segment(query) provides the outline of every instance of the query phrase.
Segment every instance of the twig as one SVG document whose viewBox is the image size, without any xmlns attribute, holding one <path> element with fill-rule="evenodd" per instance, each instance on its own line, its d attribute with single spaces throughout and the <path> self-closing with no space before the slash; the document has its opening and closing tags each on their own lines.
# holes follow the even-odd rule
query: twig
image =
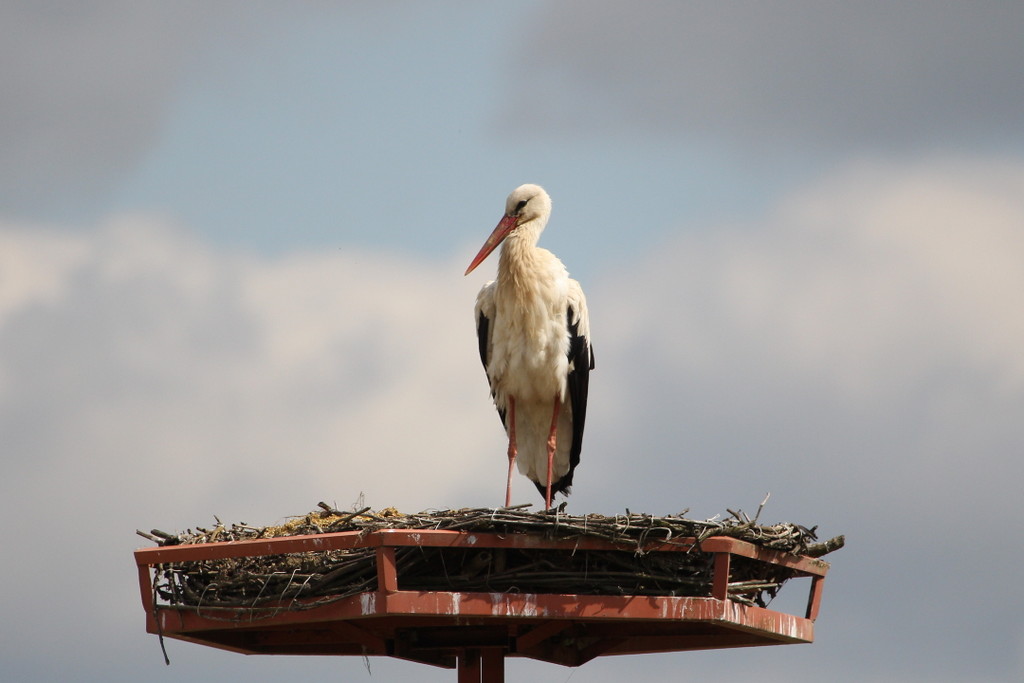
<svg viewBox="0 0 1024 683">
<path fill-rule="evenodd" d="M 807 556 L 816 558 L 832 552 L 845 546 L 845 535 L 839 535 L 821 543 L 812 544 L 806 547 L 802 554 Z"/>
<path fill-rule="evenodd" d="M 768 501 L 770 497 L 770 492 L 767 492 L 764 498 L 759 505 L 756 513 L 753 520 L 753 524 L 757 522 L 762 511 L 764 507 Z"/>
<path fill-rule="evenodd" d="M 331 515 L 340 516 L 345 514 L 337 510 L 325 502 L 322 501 L 317 503 L 318 507 L 322 508 L 325 512 Z"/>
</svg>

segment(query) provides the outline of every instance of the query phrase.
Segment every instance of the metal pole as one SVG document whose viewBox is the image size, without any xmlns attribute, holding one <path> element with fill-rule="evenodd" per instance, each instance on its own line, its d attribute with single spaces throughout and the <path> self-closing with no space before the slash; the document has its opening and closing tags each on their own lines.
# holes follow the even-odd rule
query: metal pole
<svg viewBox="0 0 1024 683">
<path fill-rule="evenodd" d="M 481 662 L 480 651 L 476 649 L 466 649 L 459 652 L 457 666 L 457 683 L 481 683 Z"/>
<path fill-rule="evenodd" d="M 504 683 L 504 668 L 505 650 L 502 648 L 486 648 L 482 650 L 482 683 Z"/>
<path fill-rule="evenodd" d="M 459 652 L 457 666 L 458 683 L 504 683 L 504 663 L 505 653 L 504 648 L 496 647 L 488 647 L 484 648 L 468 648 Z"/>
</svg>

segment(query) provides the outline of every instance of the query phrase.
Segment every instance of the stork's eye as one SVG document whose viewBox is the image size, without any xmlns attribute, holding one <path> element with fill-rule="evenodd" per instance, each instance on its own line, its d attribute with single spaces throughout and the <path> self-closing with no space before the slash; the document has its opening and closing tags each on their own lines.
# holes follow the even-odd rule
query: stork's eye
<svg viewBox="0 0 1024 683">
<path fill-rule="evenodd" d="M 526 205 L 527 204 L 527 200 L 521 200 L 516 206 L 515 210 L 517 214 L 521 212 Z"/>
</svg>

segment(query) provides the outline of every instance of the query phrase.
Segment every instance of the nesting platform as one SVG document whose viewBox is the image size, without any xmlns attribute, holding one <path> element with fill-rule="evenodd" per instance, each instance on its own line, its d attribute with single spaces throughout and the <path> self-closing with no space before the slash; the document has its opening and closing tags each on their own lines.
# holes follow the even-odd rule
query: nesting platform
<svg viewBox="0 0 1024 683">
<path fill-rule="evenodd" d="M 812 642 L 828 563 L 814 557 L 764 547 L 755 541 L 737 538 L 736 528 L 720 527 L 725 535 L 676 536 L 663 519 L 620 539 L 560 531 L 554 515 L 549 527 L 495 530 L 369 527 L 344 531 L 162 546 L 135 551 L 147 632 L 246 654 L 367 655 L 389 656 L 459 670 L 458 681 L 502 682 L 504 657 L 525 657 L 574 667 L 601 656 Z M 797 616 L 761 606 L 792 577 L 811 577 L 806 609 Z"/>
</svg>

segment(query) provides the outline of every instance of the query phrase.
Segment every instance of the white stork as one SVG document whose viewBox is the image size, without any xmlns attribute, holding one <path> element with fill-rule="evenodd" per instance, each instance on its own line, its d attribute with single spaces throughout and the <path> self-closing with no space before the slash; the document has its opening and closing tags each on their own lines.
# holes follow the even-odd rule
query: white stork
<svg viewBox="0 0 1024 683">
<path fill-rule="evenodd" d="M 475 312 L 480 354 L 491 389 L 492 397 L 509 439 L 506 506 L 511 505 L 511 479 L 518 455 L 519 471 L 533 481 L 545 499 L 546 509 L 550 509 L 554 492 L 568 495 L 580 456 L 587 404 L 589 373 L 594 366 L 585 296 L 578 282 L 570 278 L 562 262 L 549 251 L 535 246 L 552 210 L 549 195 L 538 185 L 524 184 L 507 197 L 504 215 L 465 272 L 469 274 L 502 242 L 496 280 L 486 283 L 477 297 Z"/>
</svg>

